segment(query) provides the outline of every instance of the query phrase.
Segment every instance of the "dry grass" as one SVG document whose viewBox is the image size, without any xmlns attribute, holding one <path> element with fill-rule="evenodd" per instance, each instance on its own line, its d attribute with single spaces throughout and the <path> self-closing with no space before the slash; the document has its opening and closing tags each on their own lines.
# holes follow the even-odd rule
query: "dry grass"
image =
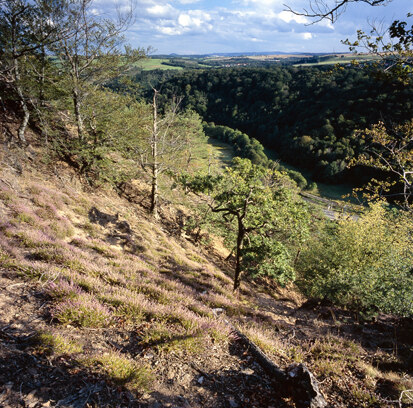
<svg viewBox="0 0 413 408">
<path fill-rule="evenodd" d="M 213 309 L 220 308 L 236 325 L 277 363 L 283 367 L 294 362 L 305 362 L 325 387 L 339 394 L 348 406 L 379 406 L 381 400 L 377 390 L 381 382 L 389 383 L 398 393 L 413 388 L 412 378 L 399 372 L 381 370 L 357 342 L 331 335 L 322 338 L 300 339 L 294 330 L 280 330 L 264 310 L 260 310 L 255 295 L 256 288 L 246 286 L 242 294 L 233 295 L 231 277 L 210 262 L 207 256 L 188 241 L 172 236 L 159 224 L 152 221 L 140 207 L 122 200 L 113 192 L 85 192 L 68 182 L 56 188 L 56 181 L 46 182 L 42 175 L 33 171 L 29 176 L 17 177 L 2 170 L 0 185 L 0 267 L 10 269 L 38 282 L 48 303 L 48 311 L 53 319 L 52 330 L 38 335 L 38 352 L 56 355 L 69 355 L 82 366 L 136 392 L 149 389 L 154 380 L 149 367 L 139 364 L 139 354 L 130 354 L 127 350 L 121 354 L 112 350 L 105 354 L 100 354 L 71 339 L 65 332 L 85 333 L 89 330 L 106 331 L 115 330 L 139 333 L 136 346 L 140 349 L 164 355 L 173 354 L 199 356 L 214 344 L 225 346 L 229 340 L 229 328 L 213 314 Z M 272 297 L 297 306 L 304 302 L 303 298 L 286 289 L 276 289 Z M 90 218 L 90 211 L 94 206 L 110 220 L 100 223 Z M 118 229 L 116 219 L 127 222 L 132 232 L 129 236 Z M 222 247 L 218 252 L 225 253 Z"/>
<path fill-rule="evenodd" d="M 175 352 L 200 353 L 212 342 L 228 342 L 228 328 L 215 319 L 200 290 L 208 290 L 208 297 L 216 300 L 210 304 L 236 309 L 230 289 L 231 280 L 220 271 L 208 264 L 207 260 L 192 247 L 187 250 L 148 218 L 137 215 L 133 208 L 126 202 L 119 208 L 119 198 L 110 192 L 104 196 L 83 193 L 67 184 L 58 192 L 53 184 L 43 182 L 32 174 L 29 181 L 21 177 L 14 191 L 0 183 L 0 194 L 4 207 L 0 230 L 0 266 L 15 270 L 22 275 L 39 281 L 50 304 L 49 311 L 56 327 L 73 327 L 77 330 L 114 328 L 141 327 L 141 347 L 150 348 L 163 353 Z M 138 366 L 132 358 L 118 355 L 90 356 L 82 348 L 56 333 L 49 332 L 38 335 L 39 351 L 55 355 L 66 354 L 75 355 L 78 362 L 113 379 L 115 383 L 127 386 L 136 391 L 149 387 L 151 374 L 147 368 Z M 112 215 L 119 213 L 119 220 L 127 220 L 134 239 L 146 247 L 134 253 L 117 241 L 113 242 L 110 237 L 118 232 L 116 222 L 99 223 L 90 218 L 91 207 L 97 207 L 101 213 Z"/>
</svg>

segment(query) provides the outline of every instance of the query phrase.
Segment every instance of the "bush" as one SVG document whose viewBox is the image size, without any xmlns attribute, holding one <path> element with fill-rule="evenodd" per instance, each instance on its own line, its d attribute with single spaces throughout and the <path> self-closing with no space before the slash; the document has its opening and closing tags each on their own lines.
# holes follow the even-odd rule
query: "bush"
<svg viewBox="0 0 413 408">
<path fill-rule="evenodd" d="M 303 253 L 298 266 L 300 273 L 299 285 L 306 294 L 316 298 L 329 299 L 335 304 L 369 315 L 379 312 L 393 313 L 403 316 L 413 316 L 413 253 L 411 249 L 411 232 L 413 224 L 408 214 L 390 212 L 379 203 L 375 203 L 358 219 L 341 220 L 335 227 L 326 227 L 319 238 Z"/>
</svg>

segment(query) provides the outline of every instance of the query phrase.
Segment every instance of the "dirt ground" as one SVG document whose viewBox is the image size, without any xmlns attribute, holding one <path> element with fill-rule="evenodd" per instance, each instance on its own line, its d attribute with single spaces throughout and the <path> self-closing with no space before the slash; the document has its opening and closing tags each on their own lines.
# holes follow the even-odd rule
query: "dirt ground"
<svg viewBox="0 0 413 408">
<path fill-rule="evenodd" d="M 156 385 L 153 391 L 139 395 L 134 395 L 103 376 L 99 376 L 79 367 L 73 359 L 64 355 L 54 357 L 40 352 L 36 346 L 36 334 L 51 326 L 47 302 L 39 285 L 20 277 L 14 272 L 2 270 L 0 276 L 0 310 L 2 310 L 0 328 L 0 406 L 5 408 L 20 407 L 36 408 L 43 407 L 145 407 L 150 408 L 173 407 L 177 408 L 202 407 L 230 408 L 243 407 L 294 407 L 292 402 L 282 398 L 277 386 L 239 343 L 234 338 L 225 348 L 213 346 L 203 355 L 189 357 L 180 353 L 158 354 L 138 347 L 139 334 L 133 331 L 125 332 L 114 329 L 77 329 L 73 327 L 55 327 L 75 339 L 82 338 L 90 349 L 111 350 L 135 349 L 136 358 L 142 358 L 151 364 L 156 375 Z M 389 317 L 384 317 L 373 323 L 360 325 L 347 316 L 348 324 L 337 325 L 338 320 L 345 321 L 344 316 L 330 308 L 308 303 L 299 308 L 287 301 L 277 301 L 265 294 L 260 294 L 258 301 L 266 313 L 278 322 L 281 332 L 297 344 L 333 333 L 348 338 L 355 338 L 373 353 L 379 348 L 397 350 L 402 354 L 409 350 L 413 340 L 411 322 L 395 322 Z M 412 364 L 411 352 L 406 358 L 406 364 Z M 332 407 L 337 405 L 326 395 Z M 390 402 L 386 405 L 383 401 L 382 406 L 397 406 Z M 391 387 L 391 383 L 383 383 L 382 387 Z"/>
</svg>

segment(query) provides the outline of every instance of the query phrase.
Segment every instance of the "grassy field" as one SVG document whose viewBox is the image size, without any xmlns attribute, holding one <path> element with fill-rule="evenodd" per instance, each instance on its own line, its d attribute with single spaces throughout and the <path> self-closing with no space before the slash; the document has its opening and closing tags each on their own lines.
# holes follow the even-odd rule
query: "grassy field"
<svg viewBox="0 0 413 408">
<path fill-rule="evenodd" d="M 212 173 L 219 171 L 224 167 L 229 165 L 233 157 L 233 149 L 230 145 L 208 137 L 208 141 L 196 140 L 192 146 L 194 160 L 192 162 L 192 169 L 199 171 L 207 171 L 209 166 Z"/>
<path fill-rule="evenodd" d="M 344 64 L 348 64 L 353 61 L 362 62 L 368 62 L 373 61 L 378 59 L 378 57 L 373 55 L 356 55 L 338 54 L 335 56 L 330 56 L 332 57 L 318 62 L 306 63 L 294 64 L 294 66 L 318 66 L 327 65 Z"/>
<path fill-rule="evenodd" d="M 137 63 L 136 66 L 141 68 L 144 70 L 153 70 L 157 69 L 166 70 L 182 70 L 183 68 L 181 67 L 165 65 L 161 64 L 164 62 L 169 62 L 169 60 L 167 59 L 157 59 L 147 58 Z"/>
</svg>

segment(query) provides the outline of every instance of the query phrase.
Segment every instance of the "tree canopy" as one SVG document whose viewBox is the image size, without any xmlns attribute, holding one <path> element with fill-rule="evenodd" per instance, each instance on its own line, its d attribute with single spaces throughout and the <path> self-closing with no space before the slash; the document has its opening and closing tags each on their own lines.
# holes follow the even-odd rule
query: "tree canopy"
<svg viewBox="0 0 413 408">
<path fill-rule="evenodd" d="M 293 260 L 295 255 L 292 248 L 298 249 L 306 239 L 308 230 L 308 213 L 302 202 L 298 197 L 294 183 L 286 176 L 277 171 L 253 164 L 249 159 L 234 158 L 231 168 L 227 167 L 222 175 L 215 176 L 207 175 L 182 175 L 180 179 L 181 183 L 186 189 L 196 193 L 203 193 L 206 201 L 212 212 L 220 214 L 228 234 L 229 245 L 233 248 L 235 255 L 234 282 L 234 290 L 240 286 L 242 273 L 271 276 L 283 284 L 294 280 Z"/>
</svg>

